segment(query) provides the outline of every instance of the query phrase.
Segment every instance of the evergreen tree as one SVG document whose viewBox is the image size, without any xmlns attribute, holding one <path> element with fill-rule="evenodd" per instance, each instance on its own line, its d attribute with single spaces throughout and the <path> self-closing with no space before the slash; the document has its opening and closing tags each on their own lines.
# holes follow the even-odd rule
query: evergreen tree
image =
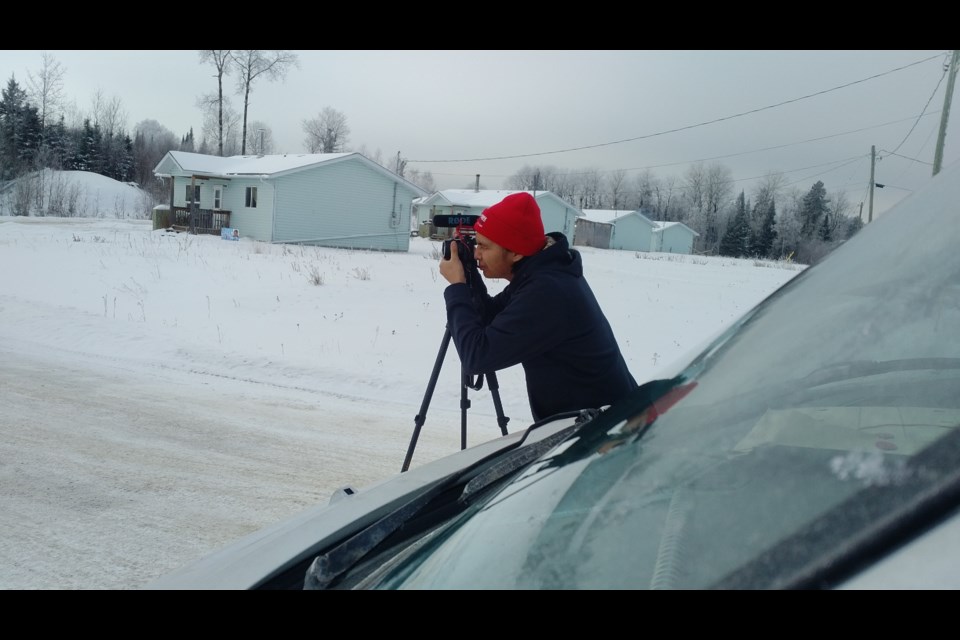
<svg viewBox="0 0 960 640">
<path fill-rule="evenodd" d="M 832 236 L 831 227 L 829 221 L 829 214 L 825 214 L 822 218 L 822 221 L 820 225 L 818 235 L 821 240 L 825 242 L 832 242 Z"/>
<path fill-rule="evenodd" d="M 809 192 L 803 197 L 799 214 L 802 222 L 801 233 L 802 238 L 812 238 L 818 233 L 823 220 L 829 211 L 829 200 L 826 195 L 826 191 L 822 181 L 817 181 L 811 188 Z"/>
<path fill-rule="evenodd" d="M 751 254 L 757 257 L 770 259 L 777 236 L 776 227 L 776 211 L 775 202 L 772 198 L 761 220 L 759 229 L 751 242 Z"/>
<path fill-rule="evenodd" d="M 179 150 L 189 152 L 194 152 L 195 148 L 193 128 L 191 126 L 189 133 L 181 138 Z"/>
<path fill-rule="evenodd" d="M 749 251 L 750 230 L 744 193 L 742 190 L 737 199 L 737 210 L 720 243 L 719 250 L 720 255 L 736 257 L 742 257 L 747 255 Z"/>
<path fill-rule="evenodd" d="M 69 153 L 68 146 L 69 141 L 63 115 L 57 122 L 46 127 L 44 138 L 47 151 L 46 161 L 46 165 L 53 169 L 60 170 L 67 166 L 67 161 Z"/>
<path fill-rule="evenodd" d="M 78 131 L 75 136 L 76 141 L 70 161 L 70 167 L 73 170 L 84 171 L 95 171 L 94 167 L 97 163 L 96 155 L 100 152 L 97 148 L 99 135 L 95 134 L 95 130 L 88 117 L 84 121 L 82 130 Z"/>
<path fill-rule="evenodd" d="M 124 133 L 120 141 L 120 156 L 118 162 L 118 181 L 128 182 L 133 180 L 135 164 L 133 150 L 133 143 L 128 134 Z"/>
<path fill-rule="evenodd" d="M 24 171 L 32 168 L 36 160 L 36 154 L 41 134 L 37 110 L 28 104 L 26 92 L 19 85 L 12 75 L 6 87 L 0 94 L 0 179 L 13 179 Z"/>
</svg>

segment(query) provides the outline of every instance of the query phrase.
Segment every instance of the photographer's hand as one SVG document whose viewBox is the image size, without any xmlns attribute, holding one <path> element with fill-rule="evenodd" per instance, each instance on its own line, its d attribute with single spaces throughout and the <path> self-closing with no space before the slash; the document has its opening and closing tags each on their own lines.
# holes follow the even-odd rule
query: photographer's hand
<svg viewBox="0 0 960 640">
<path fill-rule="evenodd" d="M 466 277 L 463 265 L 458 255 L 458 242 L 450 242 L 450 259 L 441 258 L 439 266 L 440 274 L 451 284 L 462 283 L 466 283 Z"/>
</svg>

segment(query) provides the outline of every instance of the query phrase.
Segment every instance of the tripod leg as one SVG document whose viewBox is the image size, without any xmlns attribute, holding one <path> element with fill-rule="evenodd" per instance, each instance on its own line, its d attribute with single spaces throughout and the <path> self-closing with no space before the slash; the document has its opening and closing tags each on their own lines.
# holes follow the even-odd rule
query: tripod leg
<svg viewBox="0 0 960 640">
<path fill-rule="evenodd" d="M 467 409 L 470 407 L 471 403 L 468 397 L 468 381 L 471 377 L 466 372 L 461 364 L 461 400 L 460 404 L 461 412 L 461 450 L 467 449 Z"/>
<path fill-rule="evenodd" d="M 507 425 L 509 418 L 505 416 L 503 410 L 499 393 L 499 387 L 495 372 L 487 373 L 488 386 L 492 395 L 497 417 L 498 424 L 500 428 L 502 435 L 507 435 Z"/>
<path fill-rule="evenodd" d="M 430 379 L 418 414 L 415 418 L 415 428 L 400 472 L 408 470 L 421 428 L 426 419 L 426 415 L 430 401 L 432 397 L 451 338 L 449 327 L 447 327 L 445 331 Z"/>
</svg>

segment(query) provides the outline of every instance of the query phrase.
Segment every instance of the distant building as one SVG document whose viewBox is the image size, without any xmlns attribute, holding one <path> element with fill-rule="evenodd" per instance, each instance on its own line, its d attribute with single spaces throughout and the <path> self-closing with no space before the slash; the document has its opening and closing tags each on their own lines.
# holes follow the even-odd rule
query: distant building
<svg viewBox="0 0 960 640">
<path fill-rule="evenodd" d="M 416 204 L 415 216 L 419 223 L 427 223 L 436 215 L 479 215 L 487 208 L 500 201 L 507 196 L 522 191 L 498 190 L 448 189 L 434 193 Z M 574 223 L 581 214 L 576 208 L 549 191 L 526 191 L 535 197 L 540 209 L 545 232 L 563 232 L 572 244 L 576 228 Z M 449 234 L 444 230 L 433 230 L 433 235 L 444 236 Z"/>
<path fill-rule="evenodd" d="M 358 153 L 298 154 L 223 157 L 170 150 L 153 171 L 156 176 L 169 179 L 170 224 L 197 232 L 219 234 L 223 227 L 238 228 L 242 237 L 267 242 L 378 250 L 408 251 L 413 199 L 428 195 L 425 191 Z"/>
<path fill-rule="evenodd" d="M 682 222 L 655 222 L 655 227 L 652 238 L 651 251 L 658 252 L 686 254 L 692 253 L 694 241 L 700 235 Z"/>
<path fill-rule="evenodd" d="M 581 246 L 650 252 L 691 253 L 694 239 L 699 234 L 682 223 L 653 221 L 639 211 L 584 209 L 582 218 L 577 220 L 577 244 Z"/>
</svg>

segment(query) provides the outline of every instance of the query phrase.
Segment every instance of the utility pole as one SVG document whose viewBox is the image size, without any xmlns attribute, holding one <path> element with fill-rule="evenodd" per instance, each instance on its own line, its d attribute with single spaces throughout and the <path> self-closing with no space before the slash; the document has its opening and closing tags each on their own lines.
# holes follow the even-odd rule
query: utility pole
<svg viewBox="0 0 960 640">
<path fill-rule="evenodd" d="M 953 50 L 950 66 L 948 72 L 948 81 L 945 93 L 944 104 L 941 114 L 941 119 L 933 166 L 932 175 L 937 175 L 941 169 L 944 143 L 950 106 L 955 80 L 957 74 L 958 60 L 960 57 L 960 50 Z"/>
<path fill-rule="evenodd" d="M 872 222 L 873 216 L 873 206 L 875 182 L 874 178 L 875 170 L 875 160 L 876 156 L 875 149 L 875 145 L 871 145 L 871 156 L 870 179 L 869 199 L 868 218 L 868 223 Z"/>
</svg>

